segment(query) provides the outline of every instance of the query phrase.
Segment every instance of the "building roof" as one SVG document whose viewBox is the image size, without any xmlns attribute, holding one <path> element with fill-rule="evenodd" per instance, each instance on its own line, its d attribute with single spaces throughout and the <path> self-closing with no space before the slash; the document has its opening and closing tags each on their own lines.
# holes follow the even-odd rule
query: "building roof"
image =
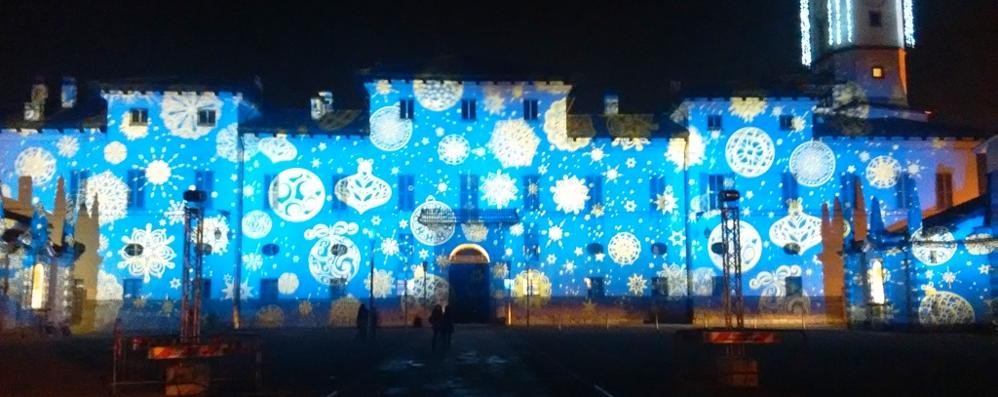
<svg viewBox="0 0 998 397">
<path fill-rule="evenodd" d="M 75 107 L 66 109 L 61 107 L 61 98 L 59 93 L 50 91 L 48 100 L 45 107 L 46 113 L 41 121 L 29 121 L 24 119 L 23 110 L 16 113 L 6 115 L 0 122 L 0 128 L 7 129 L 55 129 L 59 130 L 74 129 L 99 129 L 104 130 L 106 126 L 107 112 L 106 102 L 99 96 L 99 92 L 94 84 L 78 85 Z"/>
<path fill-rule="evenodd" d="M 665 114 L 619 114 L 615 115 L 595 114 L 569 114 L 567 121 L 568 137 L 575 138 L 608 137 L 617 138 L 667 138 L 685 135 L 687 131 L 686 127 L 677 123 Z"/>
<path fill-rule="evenodd" d="M 306 109 L 280 109 L 261 112 L 262 116 L 243 122 L 239 125 L 240 131 L 248 133 L 291 133 L 314 134 L 343 135 L 368 135 L 368 115 L 366 110 L 342 109 L 331 111 L 318 120 L 312 119 L 310 111 Z"/>
<path fill-rule="evenodd" d="M 982 195 L 975 198 L 930 216 L 923 220 L 923 227 L 928 227 L 952 225 L 961 221 L 977 215 L 983 215 L 987 205 L 988 195 Z"/>
<path fill-rule="evenodd" d="M 815 115 L 813 133 L 815 137 L 876 137 L 923 138 L 948 138 L 982 140 L 994 135 L 994 133 L 965 127 L 959 127 L 933 122 L 924 122 L 899 118 L 860 118 L 841 115 Z"/>
<path fill-rule="evenodd" d="M 423 79 L 463 81 L 565 81 L 565 76 L 559 73 L 541 70 L 535 65 L 516 64 L 511 62 L 479 57 L 451 55 L 444 55 L 410 62 L 388 65 L 377 65 L 359 70 L 358 73 L 364 81 L 370 81 L 384 79 L 398 79 L 402 80 Z"/>
</svg>

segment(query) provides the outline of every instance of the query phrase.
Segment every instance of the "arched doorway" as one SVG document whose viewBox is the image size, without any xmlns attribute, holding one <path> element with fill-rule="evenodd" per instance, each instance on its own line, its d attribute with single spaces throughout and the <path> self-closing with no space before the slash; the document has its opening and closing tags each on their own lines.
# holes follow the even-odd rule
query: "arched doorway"
<svg viewBox="0 0 998 397">
<path fill-rule="evenodd" d="M 484 323 L 490 321 L 489 278 L 489 269 L 490 257 L 487 251 L 478 244 L 461 244 L 453 249 L 448 257 L 450 264 L 449 268 L 450 296 L 448 309 L 452 314 L 453 321 L 460 323 Z"/>
</svg>

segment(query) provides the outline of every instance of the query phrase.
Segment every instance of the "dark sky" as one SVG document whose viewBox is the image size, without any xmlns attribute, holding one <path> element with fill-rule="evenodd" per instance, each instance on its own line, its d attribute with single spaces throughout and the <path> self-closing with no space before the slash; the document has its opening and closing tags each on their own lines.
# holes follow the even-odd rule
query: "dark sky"
<svg viewBox="0 0 998 397">
<path fill-rule="evenodd" d="M 0 109 L 18 110 L 35 75 L 41 74 L 53 85 L 63 73 L 83 79 L 176 75 L 223 76 L 240 79 L 261 75 L 265 86 L 264 101 L 269 106 L 305 106 L 307 98 L 315 89 L 330 88 L 348 103 L 361 97 L 356 70 L 377 64 L 396 65 L 452 54 L 561 75 L 597 89 L 619 91 L 623 107 L 645 108 L 658 101 L 669 80 L 681 80 L 688 84 L 775 81 L 783 74 L 800 73 L 797 0 L 662 1 L 643 3 L 616 1 L 570 3 L 470 1 L 456 3 L 367 1 L 325 1 L 318 5 L 301 5 L 286 1 L 224 3 L 220 2 L 144 1 L 90 4 L 0 0 Z M 993 129 L 998 121 L 998 2 L 993 0 L 917 1 L 918 46 L 909 56 L 911 102 L 916 106 L 935 110 L 943 120 Z"/>
</svg>

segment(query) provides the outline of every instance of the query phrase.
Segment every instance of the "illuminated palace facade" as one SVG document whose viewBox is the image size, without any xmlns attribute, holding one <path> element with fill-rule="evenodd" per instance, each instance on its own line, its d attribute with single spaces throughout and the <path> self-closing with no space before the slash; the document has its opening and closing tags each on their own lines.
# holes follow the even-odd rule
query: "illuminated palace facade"
<svg viewBox="0 0 998 397">
<path fill-rule="evenodd" d="M 261 112 L 247 93 L 225 87 L 146 83 L 102 85 L 99 110 L 88 114 L 71 81 L 63 84 L 61 110 L 44 112 L 41 88 L 22 120 L 6 121 L 0 141 L 5 236 L 28 235 L 5 242 L 6 310 L 19 316 L 60 314 L 82 330 L 105 328 L 119 316 L 130 327 L 176 327 L 182 280 L 185 190 L 206 191 L 204 240 L 212 248 L 204 258 L 206 311 L 228 322 L 237 310 L 243 327 L 351 325 L 358 305 L 373 294 L 385 322 L 410 321 L 436 303 L 449 303 L 466 320 L 550 323 L 637 322 L 658 315 L 662 321 L 696 322 L 716 320 L 721 286 L 720 190 L 738 190 L 744 292 L 750 319 L 864 324 L 989 325 L 995 280 L 995 143 L 986 136 L 927 122 L 924 113 L 906 109 L 905 48 L 914 45 L 908 1 L 802 1 L 802 5 L 803 63 L 834 77 L 818 94 L 795 97 L 738 96 L 721 98 L 689 98 L 665 114 L 624 114 L 610 96 L 601 115 L 572 112 L 572 85 L 557 81 L 463 81 L 415 75 L 408 79 L 372 78 L 363 83 L 369 95 L 368 110 L 339 109 L 327 92 L 299 110 Z"/>
</svg>

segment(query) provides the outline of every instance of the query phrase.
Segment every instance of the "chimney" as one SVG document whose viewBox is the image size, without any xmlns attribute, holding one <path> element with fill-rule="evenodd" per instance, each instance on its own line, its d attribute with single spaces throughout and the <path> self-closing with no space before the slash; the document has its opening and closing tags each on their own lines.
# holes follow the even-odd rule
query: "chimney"
<svg viewBox="0 0 998 397">
<path fill-rule="evenodd" d="M 313 120 L 319 120 L 327 113 L 331 112 L 333 109 L 333 95 L 331 91 L 320 91 L 317 96 L 310 99 L 310 104 L 311 116 Z"/>
<path fill-rule="evenodd" d="M 617 94 L 613 93 L 604 94 L 603 103 L 604 101 L 604 115 L 617 115 L 619 112 L 619 98 Z"/>
<path fill-rule="evenodd" d="M 64 76 L 62 81 L 61 92 L 61 101 L 63 109 L 69 109 L 74 108 L 77 100 L 77 87 L 75 78 L 71 76 Z"/>
</svg>

